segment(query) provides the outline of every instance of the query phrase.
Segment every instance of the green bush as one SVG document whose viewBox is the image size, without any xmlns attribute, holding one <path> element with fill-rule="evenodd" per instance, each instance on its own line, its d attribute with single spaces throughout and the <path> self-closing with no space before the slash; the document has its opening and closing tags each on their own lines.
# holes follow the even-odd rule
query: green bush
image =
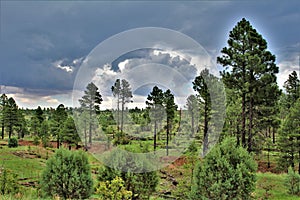
<svg viewBox="0 0 300 200">
<path fill-rule="evenodd" d="M 131 154 L 127 152 L 122 153 L 117 151 L 112 151 L 110 155 L 104 160 L 106 164 L 110 163 L 109 166 L 116 166 L 117 169 L 122 168 L 122 170 L 121 171 L 111 168 L 107 167 L 103 167 L 99 169 L 99 173 L 98 179 L 100 182 L 104 182 L 108 181 L 112 182 L 116 177 L 120 177 L 124 181 L 124 185 L 127 191 L 131 191 L 132 193 L 131 199 L 149 199 L 151 194 L 155 191 L 159 181 L 159 178 L 156 171 L 146 171 L 142 173 L 133 173 L 138 169 L 142 168 L 146 169 L 150 164 L 146 160 L 142 160 L 135 156 L 135 154 Z M 126 167 L 124 169 L 120 166 Z M 124 162 L 126 165 L 124 166 Z"/>
<path fill-rule="evenodd" d="M 111 181 L 105 181 L 99 182 L 99 183 L 96 189 L 96 195 L 97 193 L 100 197 L 100 199 L 107 200 L 105 199 L 124 200 L 131 200 L 132 198 L 132 192 L 127 190 L 126 191 L 124 179 L 123 181 L 122 178 L 121 178 L 117 176 Z"/>
<path fill-rule="evenodd" d="M 17 138 L 10 138 L 8 141 L 8 147 L 10 148 L 14 148 L 18 147 L 18 142 Z"/>
<path fill-rule="evenodd" d="M 19 185 L 17 181 L 18 181 L 17 175 L 10 171 L 4 168 L 0 168 L 0 197 L 1 195 L 10 194 L 14 194 L 18 193 L 20 189 Z"/>
<path fill-rule="evenodd" d="M 236 142 L 230 138 L 224 140 L 221 144 L 217 146 L 208 153 L 202 162 L 197 165 L 195 169 L 192 188 L 190 196 L 191 199 L 251 199 L 251 194 L 255 188 L 257 166 L 251 155 L 242 147 L 236 147 Z"/>
<path fill-rule="evenodd" d="M 58 196 L 64 199 L 87 199 L 91 195 L 93 183 L 91 175 L 91 171 L 86 154 L 82 151 L 70 151 L 62 148 L 57 150 L 54 156 L 49 159 L 46 164 L 46 167 L 42 174 L 41 183 L 41 188 L 43 193 L 47 196 L 53 197 Z"/>
<path fill-rule="evenodd" d="M 289 193 L 295 195 L 300 195 L 300 175 L 295 172 L 292 168 L 293 167 L 289 167 L 288 169 L 288 173 L 286 179 L 285 184 L 287 188 Z"/>
</svg>

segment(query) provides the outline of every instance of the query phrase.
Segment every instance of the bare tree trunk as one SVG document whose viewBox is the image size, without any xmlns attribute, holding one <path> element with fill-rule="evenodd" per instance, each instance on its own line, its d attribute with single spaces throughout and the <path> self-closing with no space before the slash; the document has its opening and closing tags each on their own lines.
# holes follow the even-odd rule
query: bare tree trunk
<svg viewBox="0 0 300 200">
<path fill-rule="evenodd" d="M 11 137 L 12 133 L 13 129 L 12 131 L 12 126 L 10 124 L 9 129 L 9 140 Z"/>
<path fill-rule="evenodd" d="M 242 98 L 242 127 L 241 134 L 242 132 L 241 138 L 242 136 L 241 140 L 242 138 L 242 145 L 245 149 L 246 145 L 246 129 L 245 131 L 246 127 L 246 111 L 245 113 L 246 108 L 245 103 L 246 105 L 246 97 L 245 93 L 243 93 Z"/>
<path fill-rule="evenodd" d="M 156 134 L 157 126 L 157 122 L 155 119 L 154 126 L 154 137 L 153 135 L 154 145 L 153 143 L 154 147 L 154 152 L 156 150 L 156 146 L 157 146 L 156 142 L 156 138 L 157 132 Z"/>
<path fill-rule="evenodd" d="M 57 149 L 61 148 L 60 147 L 60 144 L 59 135 L 57 135 Z"/>
<path fill-rule="evenodd" d="M 253 116 L 253 99 L 251 96 L 250 100 L 249 109 L 249 120 L 248 135 L 248 152 L 252 152 L 253 149 L 252 144 L 252 140 L 253 134 L 252 136 Z"/>
<path fill-rule="evenodd" d="M 123 117 L 124 113 L 124 102 L 122 99 L 122 106 L 121 110 L 122 108 L 121 113 L 121 134 L 123 137 L 123 125 L 124 115 Z"/>
<path fill-rule="evenodd" d="M 178 131 L 177 132 L 181 131 L 180 130 L 181 123 L 182 115 L 182 111 L 180 107 L 179 114 L 179 118 L 178 127 Z M 193 118 L 193 114 L 192 113 L 192 118 Z M 193 132 L 192 134 L 194 135 Z M 193 123 L 193 122 L 192 121 L 192 123 Z M 192 128 L 193 128 L 193 127 L 192 126 Z M 192 120 L 193 120 L 193 119 L 192 119 Z"/>
<path fill-rule="evenodd" d="M 268 150 L 267 158 L 268 164 L 267 162 L 267 167 L 270 168 L 270 145 L 269 140 L 267 140 Z M 267 128 L 266 133 L 268 138 L 269 137 L 270 139 L 270 128 L 271 127 Z"/>
<path fill-rule="evenodd" d="M 192 112 L 191 118 L 192 116 L 191 122 L 191 127 L 192 125 L 191 129 L 192 135 L 193 138 L 195 133 L 194 128 L 194 113 Z"/>
<path fill-rule="evenodd" d="M 84 119 L 84 136 L 85 148 L 87 148 L 87 136 L 86 123 L 86 119 Z"/>
<path fill-rule="evenodd" d="M 169 153 L 169 134 L 170 136 L 169 131 L 169 120 L 167 117 L 167 136 L 166 140 L 167 138 L 166 143 L 166 154 L 168 157 Z"/>
<path fill-rule="evenodd" d="M 2 122 L 2 141 L 4 138 L 4 124 Z"/>
<path fill-rule="evenodd" d="M 90 116 L 89 121 L 90 119 L 89 124 L 89 144 L 92 144 L 92 112 L 90 109 Z"/>
<path fill-rule="evenodd" d="M 208 116 L 209 118 L 208 114 L 209 115 L 208 111 L 208 107 L 205 103 L 204 114 L 204 128 L 203 143 L 203 155 L 205 155 L 208 149 L 208 119 L 209 121 Z"/>
<path fill-rule="evenodd" d="M 120 99 L 119 94 L 118 92 L 117 103 L 117 130 L 120 130 L 120 115 L 119 117 L 120 113 L 120 109 L 119 107 L 120 101 L 119 102 Z"/>
</svg>

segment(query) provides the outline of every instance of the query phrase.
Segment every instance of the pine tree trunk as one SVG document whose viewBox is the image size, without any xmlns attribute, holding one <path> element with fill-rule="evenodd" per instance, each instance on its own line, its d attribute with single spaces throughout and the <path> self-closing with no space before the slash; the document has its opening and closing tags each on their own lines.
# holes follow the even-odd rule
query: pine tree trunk
<svg viewBox="0 0 300 200">
<path fill-rule="evenodd" d="M 87 148 L 87 138 L 86 125 L 86 121 L 84 118 L 84 136 L 85 148 Z"/>
<path fill-rule="evenodd" d="M 180 130 L 181 123 L 182 115 L 182 111 L 180 108 L 179 113 L 179 118 L 178 127 L 178 131 L 177 132 L 181 131 Z M 192 115 L 192 120 L 194 120 L 193 116 L 193 112 Z M 193 126 L 192 124 L 192 128 L 193 130 L 191 131 L 194 131 Z M 192 121 L 192 123 L 193 123 L 193 122 Z M 194 132 L 193 133 L 194 135 Z"/>
<path fill-rule="evenodd" d="M 253 135 L 252 134 L 253 118 L 253 97 L 250 97 L 249 112 L 249 119 L 248 134 L 248 152 L 252 152 L 253 148 L 252 150 L 252 139 Z"/>
<path fill-rule="evenodd" d="M 89 124 L 89 144 L 92 144 L 92 110 L 90 110 L 90 117 L 89 121 L 90 119 Z"/>
<path fill-rule="evenodd" d="M 268 160 L 267 167 L 270 168 L 270 149 L 271 151 L 269 141 L 267 145 L 268 145 L 268 153 L 267 157 L 268 155 Z M 271 138 L 270 137 L 271 132 L 270 127 L 269 127 L 266 132 L 267 132 L 266 135 L 267 133 L 267 137 Z"/>
<path fill-rule="evenodd" d="M 122 106 L 121 110 L 122 108 L 121 113 L 121 134 L 123 137 L 123 127 L 124 113 L 124 101 L 122 98 Z"/>
<path fill-rule="evenodd" d="M 9 140 L 11 138 L 12 132 L 12 126 L 10 124 L 9 129 Z"/>
<path fill-rule="evenodd" d="M 120 97 L 118 92 L 117 103 L 117 129 L 119 132 L 120 128 L 120 115 L 119 117 L 120 111 L 119 105 L 120 103 Z"/>
<path fill-rule="evenodd" d="M 208 113 L 209 115 L 208 111 L 208 107 L 207 103 L 205 103 L 204 114 L 204 128 L 203 143 L 203 155 L 205 155 L 208 149 Z"/>
<path fill-rule="evenodd" d="M 4 138 L 4 123 L 2 123 L 2 131 L 1 129 L 2 135 L 2 141 Z"/>
<path fill-rule="evenodd" d="M 169 153 L 169 118 L 167 118 L 167 131 L 166 146 L 166 154 L 168 157 Z"/>
<path fill-rule="evenodd" d="M 268 143 L 268 149 L 267 159 L 268 161 L 267 166 L 268 170 L 270 167 L 270 146 Z"/>
<path fill-rule="evenodd" d="M 59 135 L 58 137 L 57 135 L 57 149 L 61 148 L 60 147 Z"/>
<path fill-rule="evenodd" d="M 241 134 L 242 140 L 242 145 L 245 149 L 246 147 L 246 129 L 245 131 L 246 127 L 246 111 L 245 113 L 246 107 L 246 100 L 245 102 L 246 97 L 245 93 L 243 93 L 242 98 L 242 131 L 241 129 L 242 135 Z"/>
<path fill-rule="evenodd" d="M 191 130 L 192 134 L 192 137 L 194 137 L 194 113 L 192 112 L 191 126 L 192 126 Z"/>
<path fill-rule="evenodd" d="M 153 143 L 154 147 L 154 152 L 156 149 L 156 132 L 157 126 L 157 122 L 155 119 L 154 126 L 154 134 L 153 138 L 154 144 Z"/>
</svg>

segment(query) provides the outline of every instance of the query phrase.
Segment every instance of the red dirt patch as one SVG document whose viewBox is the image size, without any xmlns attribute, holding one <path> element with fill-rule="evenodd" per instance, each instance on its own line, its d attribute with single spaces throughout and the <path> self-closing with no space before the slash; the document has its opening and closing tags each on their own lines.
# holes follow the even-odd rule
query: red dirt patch
<svg viewBox="0 0 300 200">
<path fill-rule="evenodd" d="M 43 147 L 43 144 L 41 143 L 38 145 L 34 145 L 33 142 L 34 141 L 29 141 L 20 139 L 18 142 L 19 146 L 35 146 Z M 57 142 L 55 141 L 49 141 L 48 146 L 53 148 L 57 148 Z M 62 146 L 66 148 L 68 148 L 68 144 L 67 143 L 63 143 Z M 73 146 L 72 149 L 75 149 Z"/>
<path fill-rule="evenodd" d="M 179 157 L 178 159 L 173 162 L 174 166 L 178 167 L 183 165 L 187 163 L 187 161 L 186 157 Z"/>
<path fill-rule="evenodd" d="M 34 141 L 29 141 L 20 139 L 18 142 L 19 145 L 21 146 L 38 146 L 43 147 L 42 143 L 41 143 L 38 145 L 34 145 L 33 142 Z M 57 148 L 57 143 L 54 141 L 50 141 L 49 144 L 49 146 L 54 147 L 52 148 Z"/>
</svg>

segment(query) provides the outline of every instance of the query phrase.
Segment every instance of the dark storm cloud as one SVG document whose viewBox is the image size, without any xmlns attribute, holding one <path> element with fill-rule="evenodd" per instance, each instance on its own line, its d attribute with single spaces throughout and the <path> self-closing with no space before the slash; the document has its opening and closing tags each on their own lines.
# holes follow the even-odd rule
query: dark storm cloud
<svg viewBox="0 0 300 200">
<path fill-rule="evenodd" d="M 229 32 L 242 17 L 246 17 L 253 25 L 267 40 L 271 49 L 277 56 L 279 62 L 285 62 L 286 58 L 293 60 L 299 54 L 300 16 L 299 10 L 300 2 L 296 1 L 230 1 L 168 2 L 105 2 L 99 1 L 78 2 L 66 1 L 62 2 L 56 1 L 49 2 L 45 1 L 1 1 L 0 77 L 0 85 L 5 85 L 26 88 L 63 91 L 72 89 L 75 76 L 79 66 L 73 62 L 86 56 L 98 43 L 115 34 L 133 28 L 149 26 L 163 27 L 177 30 L 188 35 L 204 46 L 214 58 L 226 44 Z"/>
</svg>

